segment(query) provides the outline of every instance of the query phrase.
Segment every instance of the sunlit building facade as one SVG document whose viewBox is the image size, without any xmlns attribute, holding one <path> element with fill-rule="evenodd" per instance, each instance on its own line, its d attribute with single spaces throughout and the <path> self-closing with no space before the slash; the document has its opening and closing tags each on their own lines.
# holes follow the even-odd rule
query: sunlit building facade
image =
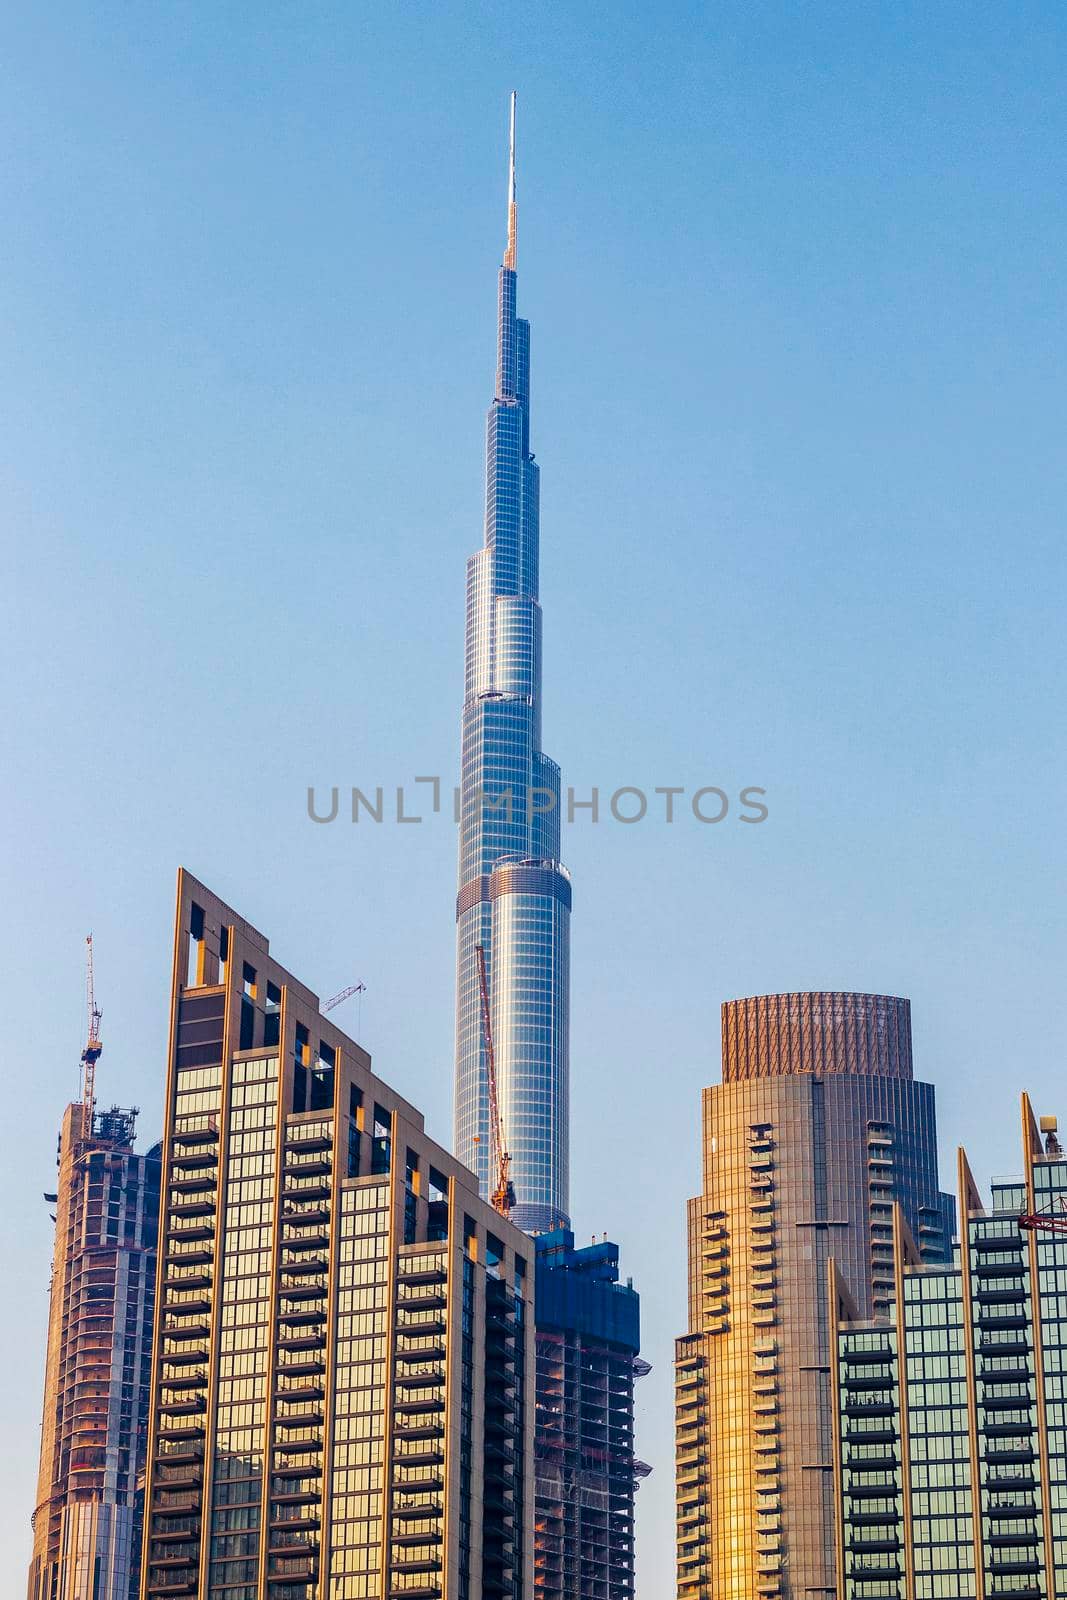
<svg viewBox="0 0 1067 1600">
<path fill-rule="evenodd" d="M 160 1168 L 160 1147 L 138 1154 L 133 1147 L 137 1112 L 117 1109 L 95 1112 L 88 1137 L 83 1134 L 83 1104 L 74 1103 L 64 1113 L 59 1141 L 57 1190 L 48 1200 L 55 1206 L 56 1230 L 52 1271 L 41 1448 L 28 1600 L 134 1600 L 139 1579 L 142 1523 L 139 1475 L 144 1467 L 155 1285 Z"/>
<path fill-rule="evenodd" d="M 831 1271 L 829 1312 L 836 1328 L 834 1382 L 839 1555 L 842 1600 L 1052 1600 L 1067 1595 L 1067 1168 L 1053 1117 L 1038 1123 L 1023 1097 L 1023 1162 L 1018 1178 L 993 1180 L 990 1208 L 984 1207 L 963 1152 L 958 1160 L 962 1224 L 952 1264 L 923 1266 L 903 1214 L 896 1216 L 894 1289 L 886 1313 L 874 1321 L 862 1317 L 841 1277 Z"/>
<path fill-rule="evenodd" d="M 468 560 L 457 917 L 457 972 L 455 1146 L 460 1159 L 478 1174 L 485 1193 L 492 1192 L 488 1087 L 476 950 L 483 947 L 487 970 L 501 1114 L 516 1195 L 512 1219 L 530 1233 L 568 1226 L 569 964 L 570 878 L 560 862 L 560 772 L 541 749 L 541 610 L 538 599 L 539 469 L 530 450 L 530 329 L 516 311 L 516 222 L 513 100 L 508 242 L 498 281 L 496 389 L 487 424 L 486 509 L 483 547 Z"/>
<path fill-rule="evenodd" d="M 142 1596 L 239 1600 L 526 1600 L 532 1595 L 533 1245 L 480 1198 L 473 1175 L 426 1135 L 421 1115 L 371 1072 L 368 1055 L 321 1014 L 317 998 L 271 958 L 266 939 L 184 871 L 179 877 L 161 1212 L 159 1281 L 150 1413 Z"/>
<path fill-rule="evenodd" d="M 830 1324 L 826 1292 L 828 1262 L 833 1257 L 864 1315 L 885 1311 L 893 1286 L 893 1205 L 900 1204 L 925 1260 L 947 1260 L 952 1231 L 952 1201 L 938 1189 L 933 1088 L 913 1079 L 909 1002 L 867 994 L 813 993 L 764 996 L 730 1002 L 722 1008 L 722 1083 L 703 1091 L 703 1192 L 689 1204 L 689 1328 L 676 1347 L 677 1592 L 681 1600 L 781 1600 L 836 1595 Z"/>
</svg>

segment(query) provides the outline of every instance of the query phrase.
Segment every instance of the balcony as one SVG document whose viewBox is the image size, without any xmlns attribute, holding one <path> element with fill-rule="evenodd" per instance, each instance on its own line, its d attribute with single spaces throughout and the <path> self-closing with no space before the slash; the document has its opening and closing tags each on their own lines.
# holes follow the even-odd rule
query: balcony
<svg viewBox="0 0 1067 1600">
<path fill-rule="evenodd" d="M 285 1148 L 287 1160 L 295 1154 L 304 1152 L 313 1153 L 319 1153 L 331 1150 L 333 1145 L 332 1135 L 319 1133 L 309 1135 L 305 1137 L 298 1137 L 295 1129 L 291 1128 L 287 1131 Z"/>
<path fill-rule="evenodd" d="M 398 1317 L 396 1327 L 397 1334 L 408 1338 L 429 1336 L 447 1332 L 447 1318 L 443 1315 L 425 1316 L 421 1313 L 416 1314 L 424 1317 L 422 1321 L 412 1322 L 402 1308 L 398 1308 Z M 499 1332 L 495 1342 L 499 1348 L 505 1341 Z M 493 1330 L 487 1329 L 487 1344 Z"/>
<path fill-rule="evenodd" d="M 212 1199 L 196 1198 L 196 1191 L 191 1199 L 181 1198 L 171 1203 L 170 1208 L 171 1219 L 184 1219 L 188 1217 L 195 1217 L 214 1216 L 216 1209 L 215 1203 Z"/>
<path fill-rule="evenodd" d="M 276 1402 L 289 1402 L 293 1403 L 309 1400 L 320 1400 L 324 1398 L 324 1386 L 319 1383 L 303 1383 L 276 1389 L 273 1394 Z"/>
<path fill-rule="evenodd" d="M 284 1237 L 282 1241 L 283 1248 L 287 1251 L 293 1251 L 302 1252 L 308 1250 L 322 1251 L 327 1249 L 329 1245 L 329 1233 L 320 1228 L 313 1232 L 302 1234 L 295 1234 L 290 1230 Z"/>
<path fill-rule="evenodd" d="M 173 1442 L 182 1443 L 202 1440 L 205 1435 L 205 1429 L 203 1424 L 195 1424 L 187 1423 L 180 1426 L 161 1429 L 158 1436 L 158 1443 L 161 1445 Z M 176 1454 L 172 1454 L 165 1458 L 173 1462 L 181 1458 Z M 196 1409 L 203 1410 L 202 1406 Z M 157 1455 L 157 1461 L 161 1458 Z"/>
<path fill-rule="evenodd" d="M 325 1419 L 323 1409 L 316 1409 L 292 1415 L 278 1412 L 275 1418 L 276 1428 L 281 1429 L 321 1427 Z M 322 1439 L 313 1441 L 296 1441 L 290 1442 L 276 1437 L 275 1444 L 276 1448 L 285 1448 L 296 1450 L 322 1449 Z"/>
<path fill-rule="evenodd" d="M 205 1321 L 200 1321 L 189 1323 L 184 1322 L 179 1326 L 165 1324 L 162 1331 L 165 1341 L 183 1341 L 189 1339 L 204 1339 L 210 1334 L 210 1324 Z M 208 1348 L 204 1346 L 205 1356 Z M 172 1317 L 177 1313 L 171 1312 Z"/>
<path fill-rule="evenodd" d="M 181 1524 L 177 1524 L 164 1528 L 153 1528 L 150 1537 L 153 1545 L 193 1540 L 199 1541 L 201 1525 L 199 1517 L 193 1518 L 185 1517 Z"/>
<path fill-rule="evenodd" d="M 173 1134 L 174 1143 L 183 1146 L 200 1146 L 216 1142 L 219 1137 L 219 1131 L 217 1123 L 213 1117 L 200 1127 L 189 1127 L 178 1130 Z"/>
<path fill-rule="evenodd" d="M 178 1373 L 162 1377 L 162 1383 L 165 1388 L 179 1391 L 187 1389 L 193 1390 L 206 1386 L 208 1375 L 206 1368 L 198 1367 L 191 1370 L 187 1368 Z M 170 1364 L 170 1358 L 164 1357 L 165 1363 Z"/>
<path fill-rule="evenodd" d="M 322 1526 L 322 1518 L 314 1517 L 275 1517 L 270 1524 L 270 1533 L 314 1533 L 318 1526 Z M 281 1554 L 276 1544 L 270 1548 L 270 1554 L 275 1555 Z M 298 1549 L 307 1550 L 306 1544 L 302 1544 Z"/>
<path fill-rule="evenodd" d="M 306 1225 L 316 1223 L 329 1223 L 331 1213 L 328 1207 L 321 1205 L 316 1205 L 283 1211 L 281 1217 L 282 1222 L 287 1225 Z"/>
<path fill-rule="evenodd" d="M 423 1310 L 446 1307 L 447 1297 L 443 1289 L 429 1285 L 409 1286 L 403 1282 L 398 1286 L 397 1301 L 397 1309 Z"/>
<path fill-rule="evenodd" d="M 174 1367 L 182 1367 L 207 1361 L 209 1347 L 204 1344 L 198 1343 L 194 1345 L 188 1345 L 177 1351 L 164 1350 L 160 1359 L 167 1365 Z M 167 1331 L 164 1338 L 168 1341 L 179 1336 Z"/>
<path fill-rule="evenodd" d="M 326 1320 L 326 1312 L 322 1309 L 308 1307 L 304 1305 L 292 1310 L 282 1310 L 279 1314 L 278 1320 L 280 1324 L 296 1327 L 306 1327 L 324 1324 Z"/>
<path fill-rule="evenodd" d="M 396 1546 L 401 1546 L 405 1549 L 414 1544 L 440 1544 L 442 1537 L 439 1533 L 394 1533 L 392 1540 Z"/>
<path fill-rule="evenodd" d="M 218 1163 L 218 1152 L 210 1149 L 191 1149 L 187 1151 L 173 1151 L 172 1165 L 186 1172 L 199 1172 L 212 1167 L 216 1167 Z M 180 1188 L 180 1182 L 172 1180 L 172 1187 Z"/>
<path fill-rule="evenodd" d="M 214 1261 L 214 1250 L 205 1246 L 193 1249 L 183 1249 L 179 1252 L 168 1250 L 165 1284 L 169 1288 L 192 1287 L 209 1287 L 212 1281 L 210 1269 Z M 188 1267 L 200 1268 L 201 1270 L 179 1276 L 175 1275 L 178 1270 Z"/>
<path fill-rule="evenodd" d="M 309 1356 L 301 1360 L 287 1360 L 279 1363 L 278 1374 L 291 1378 L 322 1375 L 325 1371 L 325 1363 L 321 1356 Z"/>
<path fill-rule="evenodd" d="M 288 1246 L 283 1244 L 283 1258 L 280 1263 L 280 1270 L 288 1279 L 307 1278 L 325 1273 L 329 1265 L 328 1258 L 323 1255 L 300 1256 L 296 1259 L 284 1259 L 284 1252 Z"/>
<path fill-rule="evenodd" d="M 305 1465 L 295 1466 L 284 1466 L 274 1465 L 272 1472 L 272 1476 L 278 1479 L 287 1481 L 305 1478 L 321 1478 L 322 1472 L 321 1465 Z M 284 1445 L 285 1449 L 298 1449 L 299 1446 Z M 294 1498 L 302 1498 L 303 1494 L 297 1496 L 294 1491 Z M 317 1494 L 312 1498 L 318 1498 Z M 279 1498 L 288 1498 L 284 1496 Z"/>
<path fill-rule="evenodd" d="M 295 1563 L 291 1562 L 286 1571 L 271 1571 L 267 1577 L 267 1583 L 271 1588 L 298 1582 L 312 1583 L 316 1581 L 318 1573 L 317 1560 L 309 1556 L 305 1560 Z M 272 1550 L 271 1555 L 276 1555 Z"/>
<path fill-rule="evenodd" d="M 319 1155 L 311 1160 L 296 1162 L 287 1159 L 284 1171 L 286 1183 L 298 1178 L 330 1176 L 332 1169 L 332 1162 Z"/>
<path fill-rule="evenodd" d="M 401 1257 L 399 1268 L 400 1273 L 399 1282 L 402 1285 L 418 1286 L 431 1284 L 444 1283 L 447 1277 L 447 1271 L 444 1264 L 431 1266 L 417 1271 L 411 1271 L 405 1270 L 405 1258 Z"/>
<path fill-rule="evenodd" d="M 170 1233 L 170 1244 L 186 1241 L 196 1241 L 213 1239 L 215 1235 L 214 1221 L 207 1217 L 200 1219 L 201 1208 L 197 1207 L 197 1215 L 191 1223 L 185 1223 L 185 1213 L 183 1213 L 180 1225 L 172 1218 Z M 180 1259 L 190 1259 L 189 1255 L 183 1252 Z M 203 1259 L 211 1259 L 210 1251 Z M 172 1259 L 180 1258 L 172 1254 Z"/>
<path fill-rule="evenodd" d="M 169 1269 L 164 1279 L 164 1289 L 169 1290 L 185 1290 L 211 1287 L 212 1281 L 212 1275 L 207 1272 L 200 1271 L 181 1276 L 173 1276 Z M 167 1267 L 177 1264 L 171 1261 Z"/>
<path fill-rule="evenodd" d="M 217 1173 L 206 1169 L 184 1177 L 171 1177 L 169 1187 L 180 1195 L 199 1194 L 216 1187 Z M 183 1166 L 188 1164 L 183 1162 Z"/>
</svg>

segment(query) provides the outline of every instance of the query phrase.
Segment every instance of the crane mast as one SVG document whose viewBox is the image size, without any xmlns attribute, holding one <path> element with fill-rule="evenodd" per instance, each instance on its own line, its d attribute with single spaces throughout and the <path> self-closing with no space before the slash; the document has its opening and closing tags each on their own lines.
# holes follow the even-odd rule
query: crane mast
<svg viewBox="0 0 1067 1600">
<path fill-rule="evenodd" d="M 490 1197 L 493 1208 L 502 1216 L 508 1217 L 515 1202 L 515 1192 L 510 1177 L 511 1158 L 505 1142 L 499 1105 L 484 947 L 480 944 L 475 947 L 478 967 L 483 1032 L 486 1052 L 489 1108 L 490 1142 L 490 1164 L 496 1175 L 496 1184 Z"/>
<path fill-rule="evenodd" d="M 81 1136 L 83 1141 L 89 1140 L 92 1136 L 95 1101 L 95 1067 L 102 1051 L 100 1036 L 101 1011 L 95 1003 L 93 952 L 93 940 L 91 932 L 86 941 L 87 1042 L 81 1054 L 82 1070 L 82 1107 Z"/>
</svg>

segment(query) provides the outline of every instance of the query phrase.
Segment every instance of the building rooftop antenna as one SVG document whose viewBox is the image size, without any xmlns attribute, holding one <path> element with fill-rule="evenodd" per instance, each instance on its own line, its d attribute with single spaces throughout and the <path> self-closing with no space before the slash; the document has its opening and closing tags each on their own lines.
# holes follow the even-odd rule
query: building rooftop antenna
<svg viewBox="0 0 1067 1600">
<path fill-rule="evenodd" d="M 517 210 L 516 187 L 516 92 L 512 91 L 510 98 L 509 133 L 508 202 L 508 240 L 503 265 L 511 271 L 515 271 L 517 263 Z"/>
</svg>

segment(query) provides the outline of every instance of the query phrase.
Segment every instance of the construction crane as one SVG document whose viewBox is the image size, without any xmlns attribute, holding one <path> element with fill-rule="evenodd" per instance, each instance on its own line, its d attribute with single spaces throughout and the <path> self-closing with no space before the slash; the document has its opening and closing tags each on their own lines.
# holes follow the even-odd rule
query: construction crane
<svg viewBox="0 0 1067 1600">
<path fill-rule="evenodd" d="M 1064 1234 L 1067 1233 L 1067 1209 L 1065 1209 L 1065 1201 L 1061 1198 L 1059 1212 L 1048 1211 L 1035 1213 L 1023 1213 L 1018 1220 L 1019 1229 L 1025 1231 L 1040 1231 Z"/>
<path fill-rule="evenodd" d="M 86 938 L 86 961 L 87 965 L 86 984 L 88 1026 L 86 1045 L 81 1054 L 82 1070 L 82 1108 L 81 1137 L 84 1142 L 92 1137 L 95 1097 L 95 1068 L 102 1051 L 100 1036 L 101 1011 L 96 1005 L 94 987 L 93 938 L 91 933 Z"/>
<path fill-rule="evenodd" d="M 1043 1231 L 1057 1233 L 1067 1233 L 1067 1215 L 1053 1215 L 1046 1213 L 1022 1214 L 1018 1220 L 1018 1225 L 1021 1230 L 1028 1231 Z"/>
<path fill-rule="evenodd" d="M 322 1009 L 324 1015 L 355 994 L 366 992 L 366 985 L 360 982 L 347 987 L 326 1002 Z"/>
<path fill-rule="evenodd" d="M 511 1157 L 505 1141 L 499 1105 L 484 947 L 480 943 L 476 947 L 481 1003 L 482 1022 L 486 1054 L 489 1104 L 490 1142 L 490 1163 L 496 1174 L 496 1185 L 490 1197 L 493 1208 L 507 1219 L 515 1202 L 515 1192 L 510 1176 Z"/>
<path fill-rule="evenodd" d="M 1049 1209 L 1042 1212 L 1024 1213 L 1018 1219 L 1019 1229 L 1025 1231 L 1041 1231 L 1055 1233 L 1067 1233 L 1067 1199 L 1060 1197 L 1057 1210 Z M 1063 1148 L 1057 1136 L 1057 1119 L 1053 1116 L 1041 1116 L 1039 1126 L 1040 1134 L 1044 1136 L 1044 1152 L 1047 1157 L 1058 1158 L 1063 1156 Z"/>
</svg>

